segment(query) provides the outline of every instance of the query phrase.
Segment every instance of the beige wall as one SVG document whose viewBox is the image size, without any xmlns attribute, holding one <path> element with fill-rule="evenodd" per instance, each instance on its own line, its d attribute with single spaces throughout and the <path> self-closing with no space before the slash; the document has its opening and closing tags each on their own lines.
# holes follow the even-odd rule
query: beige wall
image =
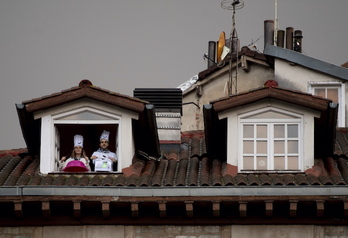
<svg viewBox="0 0 348 238">
<path fill-rule="evenodd" d="M 348 89 L 346 81 L 323 73 L 312 70 L 296 64 L 290 63 L 287 61 L 279 59 L 275 59 L 275 79 L 278 83 L 280 87 L 298 91 L 309 92 L 309 82 L 337 82 L 345 84 L 344 98 L 345 96 L 345 104 L 340 106 L 339 110 L 343 110 L 341 115 L 339 114 L 340 120 L 339 118 L 340 123 L 339 127 L 347 127 L 347 115 Z"/>
<path fill-rule="evenodd" d="M 213 100 L 215 100 L 227 96 L 227 89 L 226 85 L 229 79 L 228 66 L 213 74 L 201 81 L 198 81 L 195 85 L 184 92 L 183 103 L 193 102 L 200 106 L 198 107 L 193 104 L 187 104 L 183 106 L 183 113 L 181 131 L 200 130 L 204 130 L 203 111 L 203 105 L 208 104 Z M 274 78 L 274 74 L 273 69 L 256 63 L 249 63 L 249 72 L 245 72 L 241 67 L 238 68 L 237 83 L 237 93 L 246 91 L 263 86 L 266 81 Z M 200 86 L 202 94 L 198 96 L 195 89 L 196 86 Z"/>
<path fill-rule="evenodd" d="M 271 237 L 278 238 L 348 238 L 348 226 L 326 226 L 304 225 L 243 225 L 221 226 L 173 226 L 169 225 L 165 226 L 116 226 L 110 225 L 108 226 L 72 226 L 56 227 L 52 226 L 38 227 L 0 227 L 0 238 L 50 238 L 63 237 L 86 238 L 102 237 L 105 238 L 113 237 L 122 238 L 246 238 L 267 238 Z"/>
</svg>

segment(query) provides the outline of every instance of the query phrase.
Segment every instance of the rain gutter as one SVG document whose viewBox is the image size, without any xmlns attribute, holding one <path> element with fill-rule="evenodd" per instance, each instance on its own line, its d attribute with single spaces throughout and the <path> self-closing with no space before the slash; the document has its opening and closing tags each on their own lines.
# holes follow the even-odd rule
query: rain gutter
<svg viewBox="0 0 348 238">
<path fill-rule="evenodd" d="M 43 186 L 15 186 L 11 187 L 0 187 L 0 197 L 7 196 L 108 196 L 131 197 L 176 197 L 189 196 L 196 197 L 213 196 L 217 197 L 228 196 L 296 196 L 348 196 L 348 190 L 346 186 L 324 186 L 312 187 L 314 186 L 288 187 L 284 186 L 280 187 L 269 187 L 265 186 L 261 187 L 194 187 L 190 187 L 150 188 L 145 188 L 105 187 L 71 187 L 51 186 L 47 187 Z"/>
</svg>

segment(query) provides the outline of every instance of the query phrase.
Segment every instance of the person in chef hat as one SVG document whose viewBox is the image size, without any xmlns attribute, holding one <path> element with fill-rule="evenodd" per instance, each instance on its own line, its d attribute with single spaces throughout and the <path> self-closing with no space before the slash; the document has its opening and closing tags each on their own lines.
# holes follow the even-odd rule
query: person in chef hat
<svg viewBox="0 0 348 238">
<path fill-rule="evenodd" d="M 117 162 L 118 159 L 116 154 L 112 152 L 108 149 L 109 145 L 109 138 L 110 132 L 104 130 L 101 135 L 100 138 L 99 149 L 92 154 L 91 158 L 95 166 L 94 171 L 113 171 L 113 164 Z"/>
<path fill-rule="evenodd" d="M 83 163 L 90 172 L 89 160 L 88 157 L 87 157 L 84 149 L 83 148 L 83 136 L 78 134 L 77 133 L 74 137 L 74 147 L 70 155 L 62 157 L 59 164 L 61 170 L 65 170 L 64 169 L 68 164 L 70 162 L 76 160 L 83 162 Z"/>
</svg>

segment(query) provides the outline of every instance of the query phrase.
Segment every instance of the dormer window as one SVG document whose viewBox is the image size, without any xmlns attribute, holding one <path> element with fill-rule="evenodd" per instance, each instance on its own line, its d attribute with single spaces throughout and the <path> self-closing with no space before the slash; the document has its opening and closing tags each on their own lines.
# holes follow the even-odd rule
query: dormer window
<svg viewBox="0 0 348 238">
<path fill-rule="evenodd" d="M 119 160 L 113 171 L 118 172 L 128 164 L 128 167 L 131 163 L 131 159 L 134 153 L 134 143 L 132 136 L 131 119 L 138 119 L 136 114 L 113 108 L 91 100 L 81 100 L 71 104 L 68 108 L 62 106 L 36 113 L 35 119 L 41 118 L 42 123 L 41 128 L 41 146 L 41 157 L 45 158 L 54 157 L 54 160 L 42 160 L 42 169 L 48 172 L 59 172 L 58 167 L 58 162 L 61 157 L 66 155 L 71 152 L 72 146 L 72 139 L 75 134 L 81 134 L 84 138 L 84 148 L 89 158 L 94 151 L 98 149 L 100 133 L 104 130 L 110 131 L 110 150 L 116 153 Z"/>
<path fill-rule="evenodd" d="M 58 162 L 60 158 L 71 153 L 74 146 L 73 139 L 75 134 L 82 135 L 84 139 L 83 146 L 88 158 L 99 148 L 101 135 L 104 130 L 110 132 L 108 137 L 109 141 L 109 148 L 111 152 L 116 152 L 118 160 L 117 164 L 113 166 L 113 172 L 120 172 L 125 168 L 131 165 L 136 151 L 141 151 L 150 156 L 159 156 L 159 148 L 157 128 L 153 106 L 142 100 L 112 92 L 92 85 L 90 81 L 86 80 L 82 80 L 78 86 L 50 95 L 23 102 L 23 104 L 17 104 L 17 110 L 24 137 L 30 154 L 40 157 L 40 172 L 44 174 L 50 173 L 61 172 L 58 167 Z"/>
<path fill-rule="evenodd" d="M 210 156 L 223 160 L 235 167 L 237 172 L 281 172 L 286 173 L 304 171 L 314 166 L 314 158 L 320 157 L 325 158 L 333 153 L 333 147 L 336 109 L 330 100 L 313 96 L 310 94 L 279 88 L 273 83 L 274 87 L 267 86 L 247 92 L 229 96 L 212 102 L 204 107 L 207 151 Z"/>
<path fill-rule="evenodd" d="M 241 140 L 240 143 L 241 147 L 239 163 L 242 171 L 255 170 L 302 170 L 302 135 L 303 119 L 301 115 L 293 114 L 289 114 L 289 112 L 278 109 L 269 110 L 268 108 L 264 110 L 258 111 L 239 116 Z"/>
</svg>

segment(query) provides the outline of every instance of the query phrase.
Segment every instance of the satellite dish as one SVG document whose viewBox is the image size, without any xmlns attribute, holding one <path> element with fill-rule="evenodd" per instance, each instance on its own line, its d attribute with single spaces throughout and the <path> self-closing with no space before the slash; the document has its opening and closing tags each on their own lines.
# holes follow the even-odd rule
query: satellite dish
<svg viewBox="0 0 348 238">
<path fill-rule="evenodd" d="M 222 58 L 221 60 L 221 55 L 222 55 L 225 44 L 225 33 L 224 31 L 220 33 L 220 35 L 217 48 L 217 62 L 221 62 Z"/>
</svg>

